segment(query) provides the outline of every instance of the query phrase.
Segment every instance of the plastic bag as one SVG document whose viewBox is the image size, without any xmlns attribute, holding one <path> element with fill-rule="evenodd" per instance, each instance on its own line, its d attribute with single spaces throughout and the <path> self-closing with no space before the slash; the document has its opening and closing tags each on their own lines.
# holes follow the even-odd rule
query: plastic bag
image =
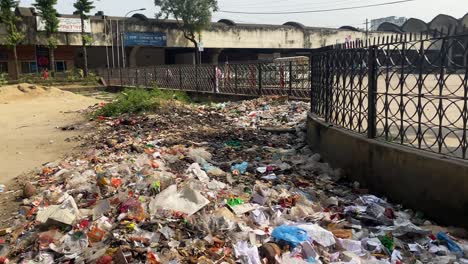
<svg viewBox="0 0 468 264">
<path fill-rule="evenodd" d="M 461 256 L 464 254 L 462 249 L 458 244 L 448 237 L 448 235 L 442 232 L 438 232 L 440 233 L 437 233 L 437 239 L 446 243 L 449 250 L 455 254 Z"/>
<path fill-rule="evenodd" d="M 198 163 L 194 163 L 187 169 L 186 174 L 189 175 L 191 177 L 195 177 L 202 182 L 204 182 L 206 183 L 210 181 L 210 179 L 208 176 L 205 171 L 203 171 Z"/>
<path fill-rule="evenodd" d="M 262 262 L 260 261 L 258 249 L 256 246 L 249 247 L 248 242 L 246 241 L 239 241 L 234 247 L 236 257 L 242 260 L 242 263 L 251 264 L 261 264 Z"/>
<path fill-rule="evenodd" d="M 243 163 L 233 165 L 231 168 L 231 172 L 235 173 L 236 172 L 240 173 L 238 174 L 242 174 L 246 173 L 249 163 L 247 162 L 241 162 Z"/>
<path fill-rule="evenodd" d="M 201 164 L 205 163 L 206 161 L 211 160 L 212 156 L 209 152 L 202 148 L 193 148 L 188 151 L 188 157 L 192 159 L 195 162 Z"/>
<path fill-rule="evenodd" d="M 234 207 L 235 206 L 244 204 L 244 201 L 240 198 L 231 198 L 229 199 L 228 199 L 227 203 L 230 207 Z"/>
<path fill-rule="evenodd" d="M 306 230 L 297 227 L 291 226 L 283 225 L 274 229 L 272 233 L 272 237 L 276 240 L 281 240 L 285 241 L 289 243 L 293 246 L 295 247 L 302 242 L 307 241 L 308 241 L 308 235 Z"/>
</svg>

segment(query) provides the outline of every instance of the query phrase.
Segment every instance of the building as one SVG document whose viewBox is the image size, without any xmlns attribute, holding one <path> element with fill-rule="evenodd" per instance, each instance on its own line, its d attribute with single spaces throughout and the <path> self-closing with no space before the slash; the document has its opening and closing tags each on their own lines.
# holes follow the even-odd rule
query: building
<svg viewBox="0 0 468 264">
<path fill-rule="evenodd" d="M 186 39 L 175 21 L 148 18 L 141 14 L 136 14 L 128 18 L 107 16 L 99 12 L 85 21 L 85 31 L 94 39 L 88 48 L 88 65 L 90 69 L 101 68 L 137 67 L 164 64 L 193 64 L 196 53 L 192 43 Z M 282 25 L 248 24 L 238 24 L 225 18 L 211 24 L 210 28 L 202 32 L 203 50 L 201 54 L 202 63 L 210 63 L 244 61 L 271 60 L 277 57 L 307 55 L 311 49 L 365 38 L 364 32 L 347 28 L 340 29 L 308 27 L 296 22 L 289 22 Z M 18 7 L 15 11 L 17 16 L 22 18 L 18 26 L 25 34 L 25 39 L 17 48 L 21 74 L 39 73 L 45 68 L 51 69 L 50 54 L 44 32 L 44 25 L 34 8 Z M 58 72 L 70 71 L 76 68 L 82 68 L 84 64 L 83 54 L 81 46 L 81 22 L 79 16 L 62 14 L 59 17 L 59 31 L 56 36 L 58 43 L 55 53 L 55 67 Z M 0 71 L 14 75 L 13 52 L 6 46 L 0 46 Z M 5 26 L 0 24 L 0 44 L 5 37 Z M 370 36 L 379 36 L 384 33 L 376 33 Z"/>
<path fill-rule="evenodd" d="M 288 22 L 282 25 L 248 24 L 239 24 L 225 18 L 211 24 L 210 28 L 202 32 L 203 49 L 201 56 L 202 63 L 215 64 L 219 63 L 264 60 L 272 60 L 277 57 L 306 56 L 314 49 L 341 43 L 349 43 L 367 38 L 386 37 L 395 32 L 391 30 L 367 33 L 349 26 L 338 28 L 309 27 L 296 22 Z M 193 64 L 196 53 L 192 43 L 183 37 L 183 33 L 174 20 L 161 20 L 148 18 L 140 14 L 136 14 L 129 18 L 108 16 L 100 12 L 85 21 L 85 31 L 94 39 L 88 48 L 88 63 L 89 69 L 150 66 L 164 64 Z M 18 46 L 18 57 L 22 74 L 30 74 L 40 73 L 43 68 L 51 69 L 50 54 L 43 30 L 44 26 L 34 8 L 19 7 L 15 12 L 21 19 L 19 26 L 27 38 Z M 83 67 L 84 61 L 81 45 L 81 23 L 79 16 L 60 14 L 59 31 L 56 35 L 58 43 L 55 53 L 55 67 L 59 73 Z M 14 75 L 14 64 L 12 51 L 7 46 L 0 46 L 0 71 Z M 5 26 L 0 23 L 0 44 L 5 37 Z M 447 19 L 437 19 L 433 26 L 444 24 Z M 459 23 L 466 24 L 468 20 L 466 15 Z M 451 24 L 460 21 L 451 19 Z M 408 28 L 415 28 L 408 24 Z"/>
<path fill-rule="evenodd" d="M 394 24 L 398 26 L 402 26 L 408 19 L 406 17 L 402 17 L 390 16 L 389 17 L 374 19 L 371 20 L 371 30 L 376 31 L 382 23 L 390 23 Z"/>
</svg>

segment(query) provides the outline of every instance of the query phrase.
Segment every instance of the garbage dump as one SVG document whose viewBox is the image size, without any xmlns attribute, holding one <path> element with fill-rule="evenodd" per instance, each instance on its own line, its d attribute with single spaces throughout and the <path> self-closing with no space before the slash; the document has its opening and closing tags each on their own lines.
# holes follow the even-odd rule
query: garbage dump
<svg viewBox="0 0 468 264">
<path fill-rule="evenodd" d="M 371 194 L 357 183 L 347 182 L 341 170 L 333 168 L 307 147 L 305 125 L 308 103 L 269 97 L 246 101 L 207 105 L 174 105 L 172 109 L 158 113 L 98 119 L 92 122 L 95 129 L 85 137 L 87 151 L 45 165 L 31 181 L 33 186 L 27 186 L 19 212 L 8 229 L 0 230 L 0 263 L 118 263 L 241 263 L 245 264 L 298 263 L 467 263 L 468 244 L 459 237 L 424 218 L 422 214 L 391 203 L 385 199 Z"/>
</svg>

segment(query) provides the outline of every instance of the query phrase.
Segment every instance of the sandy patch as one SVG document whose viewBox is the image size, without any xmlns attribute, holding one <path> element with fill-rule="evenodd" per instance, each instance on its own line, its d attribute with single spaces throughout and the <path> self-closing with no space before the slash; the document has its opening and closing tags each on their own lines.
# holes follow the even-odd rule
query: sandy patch
<svg viewBox="0 0 468 264">
<path fill-rule="evenodd" d="M 95 99 L 63 91 L 54 87 L 37 86 L 28 84 L 17 85 L 0 87 L 0 183 L 4 184 L 20 174 L 34 169 L 47 162 L 56 160 L 71 151 L 79 145 L 77 138 L 86 128 L 82 125 L 86 118 L 79 111 L 99 102 Z M 59 128 L 70 126 L 78 128 L 75 130 L 63 130 Z"/>
</svg>

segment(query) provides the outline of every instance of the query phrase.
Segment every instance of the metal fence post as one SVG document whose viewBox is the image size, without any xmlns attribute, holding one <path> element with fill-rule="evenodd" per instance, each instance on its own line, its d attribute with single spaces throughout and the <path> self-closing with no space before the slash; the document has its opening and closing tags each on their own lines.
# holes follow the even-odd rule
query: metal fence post
<svg viewBox="0 0 468 264">
<path fill-rule="evenodd" d="M 326 51 L 325 60 L 325 65 L 326 69 L 325 70 L 325 74 L 324 87 L 323 87 L 325 94 L 325 118 L 325 122 L 329 122 L 330 116 L 330 105 L 331 101 L 330 94 L 331 87 L 330 74 L 330 53 L 331 51 L 327 52 Z"/>
<path fill-rule="evenodd" d="M 262 87 L 263 89 L 262 84 L 262 66 L 259 62 L 258 67 L 258 75 L 259 73 L 258 80 L 258 95 L 261 96 L 262 94 Z"/>
<path fill-rule="evenodd" d="M 292 61 L 290 61 L 289 64 L 289 89 L 288 96 L 290 97 L 292 94 L 292 88 L 293 76 L 292 78 L 293 74 L 292 73 L 293 69 L 292 65 Z"/>
<path fill-rule="evenodd" d="M 120 85 L 123 86 L 123 79 L 122 72 L 122 68 L 119 68 L 120 81 Z"/>
<path fill-rule="evenodd" d="M 182 68 L 183 67 L 179 66 L 179 89 L 181 90 L 183 89 L 183 85 L 182 72 Z"/>
<path fill-rule="evenodd" d="M 213 78 L 214 76 L 213 81 L 213 88 L 212 92 L 215 93 L 217 92 L 217 89 L 219 85 L 219 81 L 217 77 L 218 77 L 217 74 L 217 66 L 213 66 L 213 74 L 214 72 Z"/>
<path fill-rule="evenodd" d="M 138 87 L 139 85 L 138 70 L 138 68 L 135 68 L 135 86 Z"/>
<path fill-rule="evenodd" d="M 376 104 L 377 82 L 377 70 L 376 57 L 377 47 L 372 45 L 369 49 L 368 74 L 369 85 L 368 86 L 368 138 L 376 138 Z"/>
<path fill-rule="evenodd" d="M 148 85 L 147 74 L 147 68 L 144 68 L 144 76 L 145 88 L 148 89 Z"/>
<path fill-rule="evenodd" d="M 310 110 L 311 112 L 315 112 L 313 110 L 313 106 L 312 89 L 312 55 L 309 55 L 309 59 L 308 72 L 309 76 L 308 77 L 309 85 L 308 92 L 309 90 Z"/>
<path fill-rule="evenodd" d="M 155 87 L 160 88 L 158 84 L 158 66 L 154 66 L 154 75 L 153 86 L 157 86 Z"/>
<path fill-rule="evenodd" d="M 233 65 L 236 67 L 234 68 L 235 74 L 235 93 L 237 94 L 239 93 L 238 88 L 238 66 L 237 64 Z"/>
<path fill-rule="evenodd" d="M 195 66 L 195 77 L 196 87 L 196 91 L 199 91 L 199 66 L 197 63 Z"/>
</svg>

